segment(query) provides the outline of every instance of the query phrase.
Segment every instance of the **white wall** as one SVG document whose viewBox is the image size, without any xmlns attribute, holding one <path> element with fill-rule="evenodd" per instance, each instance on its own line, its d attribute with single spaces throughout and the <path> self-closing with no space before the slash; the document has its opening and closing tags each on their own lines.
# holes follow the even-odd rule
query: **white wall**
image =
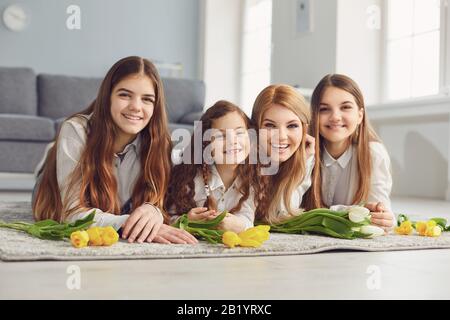
<svg viewBox="0 0 450 320">
<path fill-rule="evenodd" d="M 26 29 L 21 32 L 14 32 L 7 30 L 3 23 L 0 23 L 0 66 L 29 66 L 37 72 L 83 76 L 103 77 L 107 70 L 119 59 L 129 55 L 139 55 L 154 61 L 182 63 L 184 68 L 183 76 L 187 78 L 198 78 L 198 0 L 135 0 L 127 2 L 116 0 L 16 0 L 0 0 L 0 16 L 9 4 L 16 3 L 24 7 L 30 15 L 30 23 Z M 69 16 L 66 12 L 67 7 L 73 4 L 79 5 L 81 12 L 81 30 L 69 30 L 66 26 L 66 20 Z"/>
<path fill-rule="evenodd" d="M 272 64 L 272 83 L 285 83 L 302 87 L 313 88 L 324 75 L 336 71 L 336 34 L 337 12 L 337 2 L 328 0 L 311 0 L 313 21 L 313 32 L 304 34 L 296 34 L 295 15 L 296 0 L 273 0 L 273 24 L 272 37 L 273 41 Z"/>
<path fill-rule="evenodd" d="M 449 165 L 450 153 L 450 99 L 438 99 L 428 100 L 424 99 L 423 101 L 396 103 L 368 108 L 368 115 L 384 143 L 390 155 L 392 163 L 393 185 L 393 194 L 400 196 L 411 196 L 450 200 L 450 169 Z"/>
<path fill-rule="evenodd" d="M 381 58 L 382 56 L 381 29 L 371 29 L 377 27 L 377 23 L 371 24 L 376 20 L 382 17 L 376 12 L 381 13 L 380 0 L 338 0 L 337 13 L 337 28 L 336 73 L 346 74 L 355 80 L 359 85 L 364 94 L 366 105 L 378 103 L 380 100 Z M 366 12 L 371 7 L 379 11 Z M 381 21 L 379 21 L 379 27 L 381 27 Z"/>
<path fill-rule="evenodd" d="M 201 0 L 200 5 L 201 25 L 204 25 L 200 39 L 200 59 L 200 72 L 206 84 L 206 108 L 210 107 L 214 102 L 221 99 L 225 99 L 235 103 L 239 103 L 240 71 L 241 41 L 242 0 Z"/>
</svg>

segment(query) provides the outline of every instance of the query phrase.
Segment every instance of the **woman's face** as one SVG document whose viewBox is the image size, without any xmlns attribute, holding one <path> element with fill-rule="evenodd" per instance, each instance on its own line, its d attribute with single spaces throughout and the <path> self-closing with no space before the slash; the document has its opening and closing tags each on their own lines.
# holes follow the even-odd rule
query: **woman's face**
<svg viewBox="0 0 450 320">
<path fill-rule="evenodd" d="M 292 111 L 285 107 L 277 104 L 274 104 L 268 108 L 264 114 L 260 128 L 259 133 L 261 145 L 264 150 L 273 162 L 281 163 L 289 159 L 299 147 L 302 141 L 303 135 L 303 126 L 301 121 L 297 115 Z"/>
<path fill-rule="evenodd" d="M 111 96 L 111 113 L 113 121 L 119 130 L 120 140 L 132 141 L 140 131 L 147 126 L 153 114 L 156 96 L 153 84 L 149 77 L 141 75 L 131 75 L 120 81 L 113 89 Z"/>
<path fill-rule="evenodd" d="M 243 163 L 249 154 L 250 148 L 250 141 L 247 126 L 244 120 L 238 112 L 230 112 L 223 116 L 212 121 L 211 153 L 211 154 L 216 164 L 238 164 Z"/>
<path fill-rule="evenodd" d="M 359 108 L 352 94 L 344 90 L 334 87 L 328 87 L 323 94 L 319 107 L 319 127 L 320 135 L 325 138 L 326 142 L 337 143 L 347 141 L 356 130 L 358 125 L 363 121 L 363 109 Z"/>
</svg>

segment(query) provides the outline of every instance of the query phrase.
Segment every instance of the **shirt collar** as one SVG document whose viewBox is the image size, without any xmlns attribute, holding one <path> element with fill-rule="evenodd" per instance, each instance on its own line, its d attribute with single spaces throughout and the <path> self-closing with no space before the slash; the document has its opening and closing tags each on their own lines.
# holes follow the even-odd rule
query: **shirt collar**
<svg viewBox="0 0 450 320">
<path fill-rule="evenodd" d="M 140 146 L 141 140 L 140 134 L 138 134 L 134 140 L 132 142 L 125 146 L 125 147 L 121 153 L 115 154 L 115 156 L 119 156 L 124 155 L 131 149 L 133 149 L 137 154 L 137 149 L 138 151 Z"/>
<path fill-rule="evenodd" d="M 211 168 L 211 178 L 210 176 L 209 182 L 210 190 L 215 190 L 219 188 L 225 188 L 225 187 L 221 178 L 219 174 L 215 165 L 213 165 L 209 168 Z"/>
<path fill-rule="evenodd" d="M 335 163 L 336 161 L 340 166 L 340 167 L 344 169 L 348 164 L 353 154 L 353 147 L 351 144 L 344 153 L 337 159 L 333 158 L 328 152 L 325 147 L 324 149 L 323 160 L 325 166 L 328 167 Z"/>
</svg>

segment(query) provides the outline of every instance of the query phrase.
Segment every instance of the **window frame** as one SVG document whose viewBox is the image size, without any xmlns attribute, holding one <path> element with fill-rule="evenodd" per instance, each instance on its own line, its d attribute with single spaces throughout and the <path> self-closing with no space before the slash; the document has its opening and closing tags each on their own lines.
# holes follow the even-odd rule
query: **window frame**
<svg viewBox="0 0 450 320">
<path fill-rule="evenodd" d="M 381 46 L 382 53 L 380 62 L 382 66 L 380 90 L 381 96 L 380 102 L 383 104 L 392 104 L 415 101 L 420 101 L 438 99 L 445 97 L 450 97 L 450 29 L 449 19 L 450 15 L 450 0 L 440 0 L 440 5 L 444 10 L 440 10 L 440 24 L 439 29 L 440 33 L 439 72 L 439 79 L 438 92 L 437 94 L 415 97 L 411 97 L 399 99 L 389 99 L 388 94 L 388 85 L 389 81 L 388 76 L 388 16 L 388 0 L 384 0 L 381 2 L 382 10 L 382 23 Z"/>
</svg>

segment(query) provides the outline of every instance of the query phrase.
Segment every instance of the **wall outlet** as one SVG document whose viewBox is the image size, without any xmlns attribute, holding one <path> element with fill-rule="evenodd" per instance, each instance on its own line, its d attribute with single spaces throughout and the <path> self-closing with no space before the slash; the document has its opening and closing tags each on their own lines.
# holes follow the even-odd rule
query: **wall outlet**
<svg viewBox="0 0 450 320">
<path fill-rule="evenodd" d="M 310 32 L 312 32 L 312 7 L 311 0 L 295 0 L 295 20 L 296 34 L 300 34 Z"/>
</svg>

